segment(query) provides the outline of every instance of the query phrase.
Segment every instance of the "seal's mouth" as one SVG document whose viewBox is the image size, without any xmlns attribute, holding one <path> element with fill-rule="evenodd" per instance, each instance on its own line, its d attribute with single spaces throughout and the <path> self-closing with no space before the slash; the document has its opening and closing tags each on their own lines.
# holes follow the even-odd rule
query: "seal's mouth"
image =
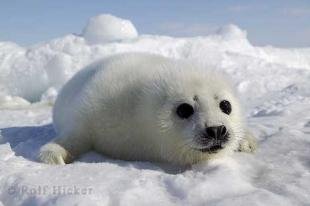
<svg viewBox="0 0 310 206">
<path fill-rule="evenodd" d="M 215 145 L 210 147 L 199 149 L 197 149 L 201 152 L 206 153 L 206 152 L 211 153 L 215 153 L 219 150 L 223 149 L 223 146 L 221 145 Z"/>
<path fill-rule="evenodd" d="M 225 145 L 227 142 L 229 138 L 229 134 L 226 135 L 218 139 L 210 139 L 205 137 L 203 138 L 199 138 L 196 140 L 197 142 L 200 146 L 199 148 L 193 148 L 196 150 L 205 153 L 215 153 L 219 151 L 220 150 L 224 149 Z"/>
</svg>

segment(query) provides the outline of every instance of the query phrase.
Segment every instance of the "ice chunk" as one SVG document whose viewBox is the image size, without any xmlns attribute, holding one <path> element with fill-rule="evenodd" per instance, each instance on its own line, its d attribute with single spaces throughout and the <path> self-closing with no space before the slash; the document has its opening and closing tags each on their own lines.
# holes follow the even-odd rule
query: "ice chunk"
<svg viewBox="0 0 310 206">
<path fill-rule="evenodd" d="M 90 19 L 86 26 L 83 30 L 83 35 L 86 40 L 91 44 L 98 44 L 103 43 L 120 40 L 132 39 L 137 37 L 138 33 L 136 29 L 133 24 L 129 20 L 123 19 L 107 14 L 103 14 L 90 18 Z"/>
</svg>

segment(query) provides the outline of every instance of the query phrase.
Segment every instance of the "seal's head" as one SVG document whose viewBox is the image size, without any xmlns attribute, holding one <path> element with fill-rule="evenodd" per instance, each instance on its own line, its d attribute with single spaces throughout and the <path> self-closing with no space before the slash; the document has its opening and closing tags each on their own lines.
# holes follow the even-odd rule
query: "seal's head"
<svg viewBox="0 0 310 206">
<path fill-rule="evenodd" d="M 178 65 L 174 65 L 175 69 L 169 68 L 170 73 L 165 72 L 164 76 L 160 75 L 151 87 L 156 88 L 155 93 L 153 88 L 149 104 L 155 111 L 154 119 L 156 128 L 160 128 L 158 138 L 164 138 L 165 145 L 161 145 L 161 150 L 163 157 L 169 161 L 184 164 L 191 164 L 212 158 L 215 156 L 232 151 L 236 149 L 239 141 L 243 134 L 243 123 L 239 103 L 233 92 L 232 87 L 227 80 L 215 73 L 209 72 L 203 69 L 199 69 L 183 64 L 182 66 Z"/>
</svg>

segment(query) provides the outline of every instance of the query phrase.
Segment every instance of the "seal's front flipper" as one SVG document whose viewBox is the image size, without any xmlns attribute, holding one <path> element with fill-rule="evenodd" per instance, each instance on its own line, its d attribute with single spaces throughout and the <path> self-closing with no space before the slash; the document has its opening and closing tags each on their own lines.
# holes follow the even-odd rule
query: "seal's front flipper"
<svg viewBox="0 0 310 206">
<path fill-rule="evenodd" d="M 76 158 L 82 154 L 83 154 L 90 150 L 91 143 L 88 138 L 82 138 L 85 136 L 77 135 L 61 135 L 54 139 L 50 142 L 42 146 L 39 152 L 38 158 L 41 161 L 48 164 L 67 164 L 73 162 Z"/>
<path fill-rule="evenodd" d="M 246 130 L 244 138 L 239 142 L 239 144 L 238 151 L 241 152 L 254 153 L 257 149 L 257 142 L 255 138 L 251 132 L 250 131 Z"/>
<path fill-rule="evenodd" d="M 55 142 L 50 142 L 52 143 L 48 143 L 42 147 L 41 148 L 39 154 L 39 160 L 45 163 L 50 164 L 58 164 L 63 165 L 67 163 L 71 162 L 72 159 L 70 154 L 64 147 L 59 144 L 58 144 Z"/>
</svg>

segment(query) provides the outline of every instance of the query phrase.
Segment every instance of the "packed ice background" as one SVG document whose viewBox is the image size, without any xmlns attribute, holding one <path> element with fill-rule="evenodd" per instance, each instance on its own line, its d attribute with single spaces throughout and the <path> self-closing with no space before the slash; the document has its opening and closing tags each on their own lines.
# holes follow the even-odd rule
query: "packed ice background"
<svg viewBox="0 0 310 206">
<path fill-rule="evenodd" d="M 225 25 L 212 35 L 187 38 L 177 38 L 166 36 L 139 34 L 134 25 L 128 20 L 105 14 L 91 18 L 85 28 L 81 29 L 81 34 L 72 34 L 35 45 L 24 47 L 12 42 L 0 42 L 0 206 L 21 205 L 27 206 L 44 205 L 182 205 L 251 205 L 255 206 L 264 205 L 310 205 L 310 48 L 275 48 L 271 46 L 259 47 L 252 45 L 247 38 L 247 32 L 235 25 Z M 50 166 L 37 161 L 36 157 L 39 147 L 54 137 L 54 131 L 52 126 L 51 109 L 59 90 L 74 74 L 85 66 L 99 59 L 115 54 L 129 51 L 148 52 L 179 59 L 190 59 L 198 62 L 208 69 L 217 70 L 227 75 L 234 84 L 243 104 L 244 112 L 249 126 L 258 140 L 259 148 L 255 154 L 237 153 L 231 156 L 196 165 L 191 168 L 179 168 L 168 165 L 145 162 L 131 162 L 111 159 L 92 152 L 88 153 L 72 164 L 61 166 Z"/>
</svg>

